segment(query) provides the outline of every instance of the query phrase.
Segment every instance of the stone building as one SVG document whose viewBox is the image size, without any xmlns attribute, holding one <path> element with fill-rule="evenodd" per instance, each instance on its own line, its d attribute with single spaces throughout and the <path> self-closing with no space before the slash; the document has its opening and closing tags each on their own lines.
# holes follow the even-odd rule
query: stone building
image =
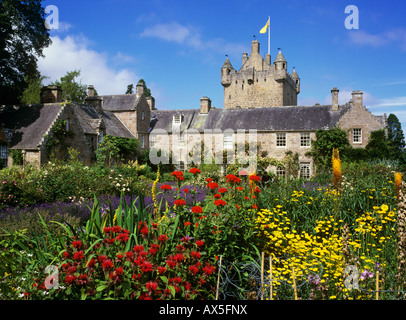
<svg viewBox="0 0 406 320">
<path fill-rule="evenodd" d="M 251 46 L 251 54 L 243 53 L 241 66 L 239 70 L 234 69 L 228 57 L 221 68 L 221 83 L 224 88 L 224 108 L 215 108 L 208 97 L 201 98 L 199 107 L 195 109 L 156 110 L 154 97 L 145 97 L 142 84 L 138 83 L 135 94 L 94 96 L 94 87 L 89 86 L 87 99 L 81 104 L 62 101 L 62 93 L 59 87 L 51 86 L 45 87 L 41 93 L 41 103 L 37 105 L 13 106 L 0 106 L 0 162 L 11 164 L 10 150 L 23 150 L 26 162 L 46 163 L 49 159 L 47 145 L 52 135 L 51 129 L 58 120 L 66 121 L 66 131 L 73 132 L 65 138 L 65 146 L 71 146 L 78 150 L 80 160 L 86 163 L 93 162 L 98 144 L 106 134 L 116 136 L 139 139 L 143 150 L 150 149 L 153 155 L 159 150 L 167 150 L 165 157 L 171 156 L 180 169 L 186 168 L 191 159 L 191 154 L 198 155 L 201 143 L 215 157 L 234 150 L 236 142 L 242 137 L 238 132 L 244 132 L 245 142 L 249 140 L 248 131 L 255 132 L 255 141 L 268 156 L 277 159 L 282 159 L 288 151 L 299 154 L 300 174 L 304 177 L 309 177 L 314 173 L 313 162 L 307 155 L 317 130 L 339 127 L 346 131 L 351 145 L 355 147 L 366 147 L 372 131 L 386 128 L 387 124 L 386 116 L 374 116 L 364 105 L 362 91 L 353 91 L 352 99 L 343 105 L 338 104 L 339 89 L 335 88 L 331 89 L 331 104 L 327 105 L 297 106 L 297 96 L 300 92 L 300 79 L 296 71 L 288 72 L 288 63 L 280 51 L 272 63 L 270 54 L 261 57 L 259 41 L 253 40 Z M 274 167 L 269 169 L 283 176 L 283 168 Z"/>
<path fill-rule="evenodd" d="M 47 86 L 42 88 L 40 105 L 0 106 L 0 166 L 12 166 L 11 150 L 18 150 L 22 152 L 25 163 L 35 163 L 39 165 L 49 162 L 52 151 L 56 157 L 67 158 L 66 149 L 72 146 L 79 152 L 79 159 L 84 163 L 89 164 L 95 161 L 95 151 L 105 135 L 109 135 L 127 138 L 138 138 L 141 143 L 141 150 L 148 149 L 148 132 L 150 120 L 150 104 L 153 108 L 154 101 L 145 97 L 142 85 L 137 85 L 137 93 L 124 95 L 94 96 L 94 86 L 89 86 L 88 95 L 83 104 L 65 101 L 62 98 L 62 89 L 58 86 Z M 63 123 L 66 134 L 63 134 L 63 154 L 55 154 L 56 150 L 49 150 L 54 135 L 52 128 L 58 123 Z"/>
</svg>

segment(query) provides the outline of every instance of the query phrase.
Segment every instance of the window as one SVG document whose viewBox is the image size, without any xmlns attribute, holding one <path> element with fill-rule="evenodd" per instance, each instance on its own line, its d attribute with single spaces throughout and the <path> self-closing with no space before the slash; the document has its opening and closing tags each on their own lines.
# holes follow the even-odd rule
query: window
<svg viewBox="0 0 406 320">
<path fill-rule="evenodd" d="M 68 117 L 66 120 L 66 131 L 70 131 L 70 120 Z"/>
<path fill-rule="evenodd" d="M 278 167 L 276 169 L 276 176 L 279 178 L 285 178 L 286 174 L 286 172 L 284 168 Z"/>
<path fill-rule="evenodd" d="M 155 135 L 150 135 L 150 148 L 156 147 L 155 146 L 157 143 L 157 136 Z"/>
<path fill-rule="evenodd" d="M 353 130 L 353 143 L 360 144 L 362 143 L 362 129 L 356 128 L 354 129 Z"/>
<path fill-rule="evenodd" d="M 176 124 L 181 124 L 182 120 L 182 115 L 178 114 L 177 114 L 173 116 L 173 123 Z"/>
<path fill-rule="evenodd" d="M 310 147 L 311 145 L 310 133 L 301 133 L 300 142 L 300 146 L 303 147 Z"/>
<path fill-rule="evenodd" d="M 185 169 L 185 163 L 182 161 L 180 161 L 178 165 L 178 170 L 180 171 L 184 171 Z"/>
<path fill-rule="evenodd" d="M 300 163 L 300 178 L 306 179 L 310 179 L 310 163 Z"/>
<path fill-rule="evenodd" d="M 8 167 L 7 166 L 8 150 L 7 145 L 0 145 L 0 169 L 4 167 Z"/>
<path fill-rule="evenodd" d="M 100 129 L 99 133 L 98 142 L 99 144 L 102 143 L 104 134 L 102 129 Z"/>
<path fill-rule="evenodd" d="M 145 136 L 144 134 L 140 134 L 139 139 L 140 139 L 141 147 L 141 148 L 145 148 Z"/>
<path fill-rule="evenodd" d="M 279 147 L 286 147 L 286 133 L 277 133 L 276 142 L 276 146 Z"/>
<path fill-rule="evenodd" d="M 185 134 L 179 134 L 177 138 L 178 146 L 178 148 L 184 148 L 185 146 Z"/>
<path fill-rule="evenodd" d="M 141 118 L 141 120 L 145 120 L 145 113 L 146 112 L 142 111 Z"/>
<path fill-rule="evenodd" d="M 224 149 L 233 149 L 233 134 L 231 133 L 227 134 L 226 132 L 223 137 L 223 141 Z"/>
</svg>

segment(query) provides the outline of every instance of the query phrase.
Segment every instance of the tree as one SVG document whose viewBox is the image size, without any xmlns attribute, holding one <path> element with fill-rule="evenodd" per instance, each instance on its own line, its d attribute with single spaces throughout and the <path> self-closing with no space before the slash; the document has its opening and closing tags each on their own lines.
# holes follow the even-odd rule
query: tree
<svg viewBox="0 0 406 320">
<path fill-rule="evenodd" d="M 40 99 L 41 89 L 43 86 L 43 81 L 48 77 L 42 76 L 38 71 L 34 76 L 30 78 L 26 75 L 25 80 L 28 85 L 28 86 L 24 91 L 22 94 L 20 101 L 21 104 L 38 104 L 40 103 Z"/>
<path fill-rule="evenodd" d="M 38 57 L 43 57 L 43 49 L 51 43 L 49 32 L 45 26 L 45 10 L 41 4 L 42 0 L 18 1 L 20 0 L 2 0 L 0 3 L 0 98 L 0 104 L 18 104 L 23 91 L 28 87 L 27 80 L 32 78 L 37 72 L 37 63 Z"/>
<path fill-rule="evenodd" d="M 140 83 L 142 83 L 144 88 L 144 93 L 145 97 L 151 97 L 151 91 L 146 85 L 146 83 L 144 79 L 140 79 L 139 82 Z"/>
<path fill-rule="evenodd" d="M 328 130 L 320 130 L 316 131 L 316 140 L 312 142 L 312 148 L 308 155 L 312 156 L 316 165 L 320 169 L 328 169 L 331 165 L 331 161 L 334 148 L 338 149 L 340 154 L 345 153 L 350 147 L 347 133 L 343 130 L 337 127 L 333 128 Z"/>
<path fill-rule="evenodd" d="M 370 158 L 389 159 L 392 157 L 392 148 L 390 142 L 387 138 L 386 135 L 385 130 L 381 129 L 383 130 L 379 130 L 371 132 L 370 139 L 369 143 L 367 144 L 366 149 L 368 152 Z"/>
<path fill-rule="evenodd" d="M 73 70 L 75 71 L 67 72 L 66 76 L 61 77 L 59 81 L 57 80 L 50 84 L 54 85 L 58 85 L 62 87 L 63 93 L 63 98 L 70 101 L 75 102 L 82 103 L 87 96 L 87 87 L 84 83 L 83 86 L 80 81 L 76 83 L 75 78 L 80 76 L 80 70 Z"/>
<path fill-rule="evenodd" d="M 399 119 L 394 114 L 390 114 L 387 121 L 388 125 L 387 127 L 388 131 L 388 140 L 391 147 L 391 158 L 394 159 L 399 159 L 399 160 L 403 159 L 403 155 L 405 147 L 406 146 L 404 134 Z"/>
<path fill-rule="evenodd" d="M 127 90 L 125 94 L 133 94 L 133 84 L 131 84 L 127 86 Z"/>
</svg>

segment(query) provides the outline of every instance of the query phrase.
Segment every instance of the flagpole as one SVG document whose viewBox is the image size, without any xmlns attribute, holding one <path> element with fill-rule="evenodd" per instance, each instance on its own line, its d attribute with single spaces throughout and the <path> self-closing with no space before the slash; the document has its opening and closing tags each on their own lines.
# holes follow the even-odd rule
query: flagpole
<svg viewBox="0 0 406 320">
<path fill-rule="evenodd" d="M 269 20 L 268 29 L 268 54 L 270 54 L 270 17 L 269 15 L 269 19 L 268 22 Z"/>
</svg>

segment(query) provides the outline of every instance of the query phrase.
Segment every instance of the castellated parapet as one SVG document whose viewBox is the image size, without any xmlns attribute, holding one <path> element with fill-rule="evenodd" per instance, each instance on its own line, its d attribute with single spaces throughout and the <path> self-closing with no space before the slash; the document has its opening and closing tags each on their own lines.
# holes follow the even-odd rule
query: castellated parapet
<svg viewBox="0 0 406 320">
<path fill-rule="evenodd" d="M 234 69 L 228 57 L 227 58 L 221 69 L 221 82 L 224 88 L 224 109 L 243 108 L 268 107 L 287 106 L 297 106 L 297 96 L 300 92 L 300 78 L 294 69 L 291 75 L 288 72 L 288 64 L 280 50 L 273 64 L 271 62 L 271 58 L 270 54 L 266 54 L 265 59 L 260 55 L 260 45 L 258 41 L 254 40 L 251 46 L 251 56 L 243 52 L 242 61 L 242 67 L 238 71 Z"/>
</svg>

